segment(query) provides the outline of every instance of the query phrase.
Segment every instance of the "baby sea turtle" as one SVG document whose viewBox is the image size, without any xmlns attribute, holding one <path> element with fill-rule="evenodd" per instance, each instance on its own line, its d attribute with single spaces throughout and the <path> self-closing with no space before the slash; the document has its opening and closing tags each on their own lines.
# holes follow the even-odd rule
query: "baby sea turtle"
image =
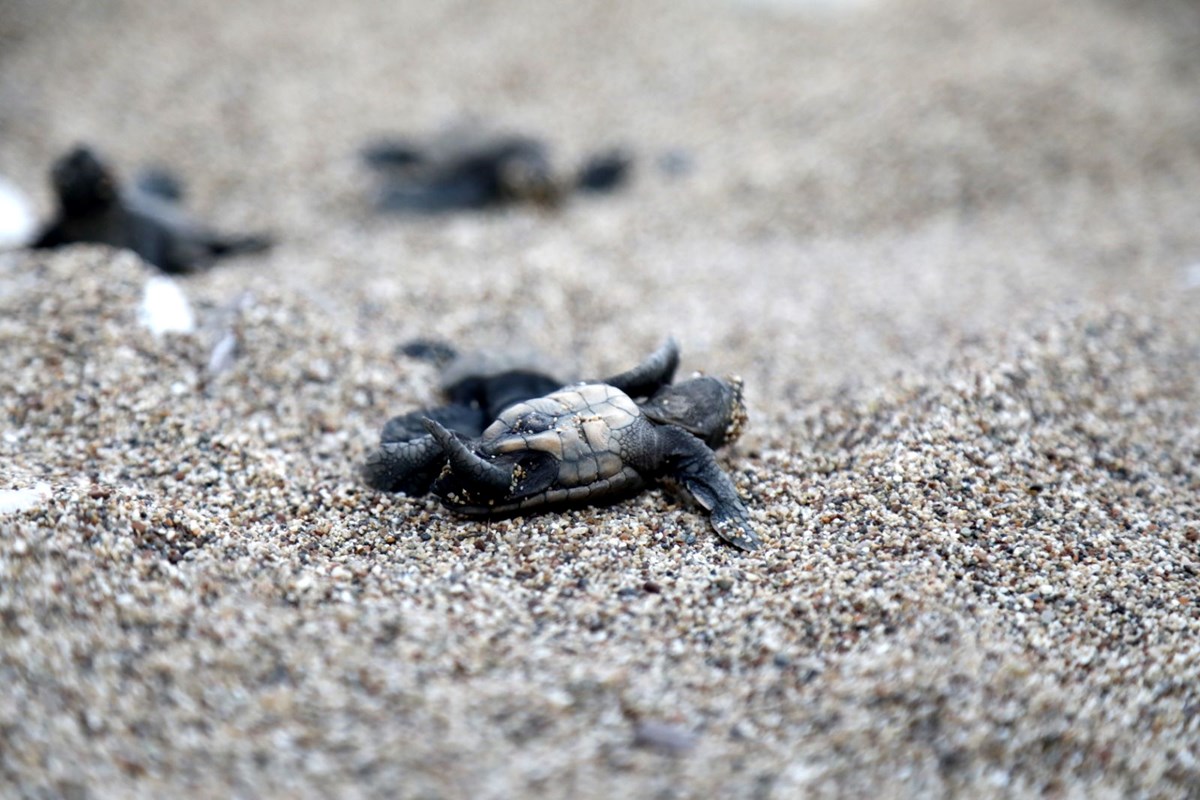
<svg viewBox="0 0 1200 800">
<path fill-rule="evenodd" d="M 430 213 L 475 209 L 521 202 L 547 207 L 557 206 L 570 191 L 601 192 L 615 189 L 628 177 L 632 159 L 619 148 L 595 154 L 572 175 L 558 175 L 551 164 L 548 145 L 536 138 L 514 134 L 491 134 L 467 128 L 455 128 L 426 143 L 405 139 L 379 141 L 363 150 L 363 159 L 385 179 L 376 204 L 381 210 Z"/>
<path fill-rule="evenodd" d="M 112 169 L 87 146 L 79 146 L 55 162 L 51 172 L 51 180 L 59 206 L 55 218 L 45 226 L 31 247 L 52 248 L 74 243 L 93 242 L 133 250 L 146 261 L 169 273 L 190 272 L 220 257 L 263 250 L 271 244 L 265 236 L 228 236 L 216 233 L 186 216 L 179 205 L 182 189 L 172 175 L 159 171 L 147 174 L 146 178 L 126 191 L 121 188 Z"/>
<path fill-rule="evenodd" d="M 629 495 L 662 478 L 679 484 L 709 513 L 712 526 L 723 539 L 744 550 L 756 550 L 761 542 L 730 478 L 718 467 L 713 450 L 737 439 L 746 420 L 740 380 L 699 377 L 671 384 L 680 357 L 676 343 L 671 339 L 640 366 L 602 381 L 576 384 L 506 405 L 480 434 L 459 428 L 451 406 L 396 418 L 385 429 L 381 446 L 367 461 L 366 480 L 378 488 L 393 488 L 415 476 L 414 488 L 432 476 L 429 490 L 454 512 L 467 516 L 506 514 L 563 504 L 591 503 Z M 425 435 L 415 427 L 418 419 Z"/>
</svg>

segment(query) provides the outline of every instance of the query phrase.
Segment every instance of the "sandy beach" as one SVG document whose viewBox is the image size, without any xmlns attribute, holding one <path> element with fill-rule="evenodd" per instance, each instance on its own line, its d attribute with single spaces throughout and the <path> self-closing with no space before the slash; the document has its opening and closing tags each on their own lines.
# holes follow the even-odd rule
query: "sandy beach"
<svg viewBox="0 0 1200 800">
<path fill-rule="evenodd" d="M 0 7 L 0 176 L 27 194 L 39 219 L 50 217 L 49 163 L 77 142 L 91 142 L 126 175 L 165 164 L 185 179 L 187 208 L 224 231 L 270 231 L 277 246 L 175 280 L 195 319 L 190 333 L 154 333 L 142 309 L 157 272 L 131 253 L 94 245 L 0 254 L 0 795 L 19 797 L 979 797 L 1196 797 L 1200 787 L 1200 5 L 1183 0 L 798 2 L 253 3 L 15 0 Z M 611 374 L 633 365 L 671 334 L 683 348 L 683 370 L 742 376 L 752 419 L 743 439 L 719 453 L 765 542 L 749 555 L 720 542 L 695 504 L 663 488 L 615 504 L 478 522 L 454 517 L 433 498 L 378 494 L 358 474 L 388 416 L 439 402 L 437 369 L 398 352 L 404 341 L 429 336 L 468 349 L 537 351 L 568 378 Z M 376 214 L 359 147 L 380 135 L 428 133 L 468 118 L 546 138 L 564 170 L 609 145 L 634 153 L 633 182 L 611 195 L 573 198 L 554 212 L 527 207 L 419 218 Z"/>
</svg>

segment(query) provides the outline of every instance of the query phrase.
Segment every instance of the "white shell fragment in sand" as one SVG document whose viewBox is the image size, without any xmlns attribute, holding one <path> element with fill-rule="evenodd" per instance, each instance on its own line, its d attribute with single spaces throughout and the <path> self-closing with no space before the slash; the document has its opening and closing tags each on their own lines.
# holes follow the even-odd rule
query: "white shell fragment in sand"
<svg viewBox="0 0 1200 800">
<path fill-rule="evenodd" d="M 51 497 L 51 491 L 48 484 L 41 483 L 32 488 L 20 489 L 6 489 L 0 490 L 0 514 L 18 513 L 35 507 Z"/>
<path fill-rule="evenodd" d="M 236 334 L 231 330 L 225 332 L 221 339 L 217 341 L 211 352 L 208 364 L 208 370 L 210 374 L 217 375 L 227 370 L 233 365 L 236 355 L 238 340 Z"/>
<path fill-rule="evenodd" d="M 695 737 L 681 726 L 665 722 L 653 720 L 642 720 L 636 723 L 634 733 L 634 746 L 646 748 L 670 755 L 680 755 L 689 751 L 696 745 Z"/>
<path fill-rule="evenodd" d="M 36 232 L 36 221 L 31 204 L 25 195 L 15 185 L 0 176 L 0 249 L 16 248 L 31 242 Z"/>
<path fill-rule="evenodd" d="M 157 335 L 168 333 L 189 333 L 195 331 L 195 318 L 187 297 L 176 281 L 166 276 L 152 276 L 146 283 L 139 315 L 141 322 Z"/>
</svg>

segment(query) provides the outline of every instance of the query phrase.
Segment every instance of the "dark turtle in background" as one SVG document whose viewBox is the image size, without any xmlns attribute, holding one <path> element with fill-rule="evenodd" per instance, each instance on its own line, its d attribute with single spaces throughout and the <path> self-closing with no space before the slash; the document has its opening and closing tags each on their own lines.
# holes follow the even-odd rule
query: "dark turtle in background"
<svg viewBox="0 0 1200 800">
<path fill-rule="evenodd" d="M 31 246 L 35 248 L 52 248 L 74 243 L 91 242 L 129 249 L 167 273 L 189 273 L 225 256 L 260 251 L 270 246 L 270 239 L 260 235 L 234 236 L 219 234 L 189 218 L 178 204 L 183 194 L 181 184 L 173 175 L 161 170 L 149 171 L 143 180 L 126 190 L 122 189 L 112 169 L 87 146 L 79 146 L 56 161 L 51 172 L 51 180 L 58 203 L 57 214 Z"/>
<path fill-rule="evenodd" d="M 380 448 L 369 457 L 364 474 L 373 487 L 392 491 L 407 481 L 418 491 L 432 475 L 428 488 L 450 509 L 465 516 L 493 516 L 566 504 L 587 504 L 627 496 L 663 478 L 678 484 L 709 513 L 712 526 L 723 539 L 744 550 L 756 550 L 761 542 L 730 478 L 718 467 L 713 450 L 738 438 L 746 420 L 740 380 L 699 377 L 671 384 L 680 357 L 672 339 L 638 367 L 599 382 L 577 384 L 483 411 L 491 421 L 478 435 L 473 425 L 465 429 L 457 426 L 459 411 L 456 404 L 394 418 L 385 428 Z M 502 376 L 497 388 L 526 388 Z"/>
<path fill-rule="evenodd" d="M 572 174 L 558 174 L 551 163 L 548 146 L 537 138 L 513 134 L 491 134 L 459 127 L 427 142 L 405 139 L 385 140 L 374 143 L 363 150 L 364 161 L 382 176 L 382 186 L 376 201 L 380 210 L 415 213 L 432 213 L 478 209 L 513 203 L 527 203 L 543 207 L 556 207 L 570 192 L 605 192 L 617 188 L 628 178 L 633 160 L 619 148 L 596 153 Z"/>
</svg>

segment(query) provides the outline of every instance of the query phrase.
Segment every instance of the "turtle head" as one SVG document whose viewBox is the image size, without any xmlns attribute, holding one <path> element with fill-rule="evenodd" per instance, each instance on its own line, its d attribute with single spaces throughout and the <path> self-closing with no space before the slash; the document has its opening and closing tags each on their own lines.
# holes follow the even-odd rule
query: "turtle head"
<svg viewBox="0 0 1200 800">
<path fill-rule="evenodd" d="M 706 376 L 702 376 L 664 387 L 641 406 L 643 413 L 650 419 L 659 423 L 676 425 L 695 435 L 714 449 L 734 441 L 739 437 L 747 421 L 747 414 L 743 396 L 743 381 L 737 377 L 722 379 Z"/>
<path fill-rule="evenodd" d="M 59 159 L 52 168 L 51 177 L 52 185 L 64 212 L 71 216 L 101 211 L 111 206 L 118 199 L 118 190 L 115 178 L 111 170 L 90 148 L 80 145 Z"/>
<path fill-rule="evenodd" d="M 506 197 L 545 207 L 556 207 L 562 201 L 562 191 L 554 175 L 544 149 L 538 144 L 518 141 L 498 160 L 498 177 L 500 193 Z"/>
</svg>

